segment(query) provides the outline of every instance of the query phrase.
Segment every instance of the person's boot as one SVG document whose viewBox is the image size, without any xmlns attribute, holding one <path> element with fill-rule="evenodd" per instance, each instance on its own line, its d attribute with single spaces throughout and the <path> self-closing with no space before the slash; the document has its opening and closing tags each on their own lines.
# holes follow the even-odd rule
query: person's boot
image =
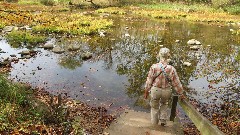
<svg viewBox="0 0 240 135">
<path fill-rule="evenodd" d="M 166 124 L 166 120 L 160 120 L 161 124 L 159 125 L 164 126 L 166 126 L 167 122 Z"/>
</svg>

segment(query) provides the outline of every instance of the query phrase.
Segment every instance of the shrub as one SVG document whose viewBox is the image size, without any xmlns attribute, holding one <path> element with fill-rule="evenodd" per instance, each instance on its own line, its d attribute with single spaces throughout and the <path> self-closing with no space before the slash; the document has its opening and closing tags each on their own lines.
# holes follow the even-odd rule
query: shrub
<svg viewBox="0 0 240 135">
<path fill-rule="evenodd" d="M 56 3 L 56 1 L 52 0 L 41 0 L 40 3 L 47 6 L 54 6 Z"/>
<path fill-rule="evenodd" d="M 229 4 L 231 1 L 232 0 L 212 0 L 212 4 L 214 7 L 218 7 Z"/>
</svg>

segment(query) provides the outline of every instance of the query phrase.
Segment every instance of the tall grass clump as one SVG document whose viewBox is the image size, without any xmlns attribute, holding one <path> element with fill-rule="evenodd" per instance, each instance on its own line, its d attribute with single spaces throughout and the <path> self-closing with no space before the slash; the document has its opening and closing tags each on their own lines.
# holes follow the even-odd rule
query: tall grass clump
<svg viewBox="0 0 240 135">
<path fill-rule="evenodd" d="M 0 111 L 0 134 L 12 134 L 14 130 L 15 131 L 21 128 L 23 131 L 28 128 L 28 126 L 37 121 L 40 122 L 42 116 L 39 111 L 33 108 L 32 101 L 33 101 L 31 97 L 33 95 L 33 91 L 32 91 L 28 89 L 30 88 L 25 85 L 17 83 L 14 83 L 10 81 L 4 76 L 0 74 Z"/>
<path fill-rule="evenodd" d="M 27 100 L 27 98 L 28 92 L 27 92 L 25 87 L 21 85 L 17 84 L 14 84 L 10 82 L 2 75 L 0 75 L 0 92 L 1 102 L 10 103 L 18 104 L 20 105 L 24 104 Z"/>
</svg>

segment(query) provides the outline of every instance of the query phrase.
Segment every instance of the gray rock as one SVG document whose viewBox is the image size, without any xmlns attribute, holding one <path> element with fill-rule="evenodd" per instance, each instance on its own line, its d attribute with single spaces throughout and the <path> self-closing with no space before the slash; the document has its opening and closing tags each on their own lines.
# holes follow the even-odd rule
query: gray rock
<svg viewBox="0 0 240 135">
<path fill-rule="evenodd" d="M 187 44 L 192 45 L 201 45 L 201 42 L 200 42 L 195 39 L 192 39 L 188 41 Z"/>
<path fill-rule="evenodd" d="M 87 51 L 88 52 L 83 53 L 81 57 L 82 57 L 83 60 L 86 60 L 91 58 L 93 54 Z"/>
<path fill-rule="evenodd" d="M 31 57 L 31 55 L 25 55 L 21 58 L 24 59 L 30 59 Z"/>
<path fill-rule="evenodd" d="M 62 50 L 62 48 L 57 46 L 58 47 L 54 47 L 52 51 L 55 53 L 61 54 L 61 53 L 65 52 L 63 48 Z"/>
<path fill-rule="evenodd" d="M 25 55 L 29 55 L 30 53 L 30 51 L 28 50 L 24 50 L 18 54 Z"/>
<path fill-rule="evenodd" d="M 174 42 L 179 43 L 180 43 L 180 40 L 177 40 Z"/>
<path fill-rule="evenodd" d="M 191 66 L 191 63 L 189 62 L 184 62 L 183 65 L 186 66 Z"/>
<path fill-rule="evenodd" d="M 43 45 L 43 48 L 46 49 L 51 49 L 55 46 L 51 43 L 47 43 Z"/>
<path fill-rule="evenodd" d="M 195 46 L 191 46 L 190 49 L 193 50 L 199 50 L 200 48 L 200 46 L 198 45 L 193 45 Z"/>
<path fill-rule="evenodd" d="M 26 26 L 20 27 L 20 29 L 25 30 L 32 30 L 32 28 L 30 28 L 27 24 Z"/>
<path fill-rule="evenodd" d="M 12 57 L 18 57 L 14 54 L 9 55 Z"/>
<path fill-rule="evenodd" d="M 80 46 L 78 45 L 69 45 L 68 50 L 71 51 L 76 51 L 80 49 Z"/>
<path fill-rule="evenodd" d="M 4 51 L 0 51 L 0 53 L 7 53 Z"/>
<path fill-rule="evenodd" d="M 3 28 L 3 32 L 11 32 L 14 28 L 14 26 L 6 26 Z"/>
</svg>

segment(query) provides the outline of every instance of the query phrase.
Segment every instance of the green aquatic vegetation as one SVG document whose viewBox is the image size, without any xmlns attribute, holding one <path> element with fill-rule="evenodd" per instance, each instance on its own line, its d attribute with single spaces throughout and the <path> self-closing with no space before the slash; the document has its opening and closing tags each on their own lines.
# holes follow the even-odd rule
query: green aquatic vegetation
<svg viewBox="0 0 240 135">
<path fill-rule="evenodd" d="M 5 25 L 14 26 L 23 26 L 27 25 L 31 27 L 33 33 L 38 33 L 47 34 L 51 33 L 60 34 L 68 34 L 81 35 L 85 35 L 83 34 L 89 35 L 97 33 L 100 29 L 105 29 L 112 26 L 113 25 L 113 21 L 102 18 L 93 17 L 89 16 L 86 16 L 80 13 L 75 13 L 65 12 L 65 10 L 61 12 L 59 12 L 60 7 L 56 9 L 59 9 L 54 11 L 36 12 L 17 12 L 19 11 L 13 12 L 1 12 L 0 10 L 0 21 L 1 21 L 7 24 Z"/>
<path fill-rule="evenodd" d="M 115 7 L 107 7 L 109 8 L 105 8 L 96 10 L 97 13 L 104 13 L 117 14 L 123 15 L 126 14 L 126 10 L 121 8 Z"/>
<path fill-rule="evenodd" d="M 214 10 L 203 11 L 195 10 L 178 10 L 180 9 L 174 10 L 164 10 L 156 8 L 151 9 L 147 8 L 143 9 L 136 9 L 132 12 L 139 15 L 162 19 L 184 19 L 189 21 L 198 22 L 239 22 L 240 19 L 239 16 L 235 15 L 231 15 L 227 13 L 223 12 L 209 12 Z"/>
<path fill-rule="evenodd" d="M 224 11 L 220 9 L 216 9 L 207 5 L 199 4 L 188 5 L 184 4 L 176 3 L 162 3 L 158 4 L 150 4 L 146 5 L 144 4 L 140 4 L 139 6 L 145 9 L 149 9 L 162 10 L 177 11 L 194 12 L 222 12 Z"/>
<path fill-rule="evenodd" d="M 64 33 L 63 29 L 60 28 L 56 26 L 53 25 L 49 26 L 37 25 L 33 27 L 33 32 L 36 33 L 40 32 L 41 33 Z"/>
<path fill-rule="evenodd" d="M 0 24 L 0 29 L 3 29 L 5 26 L 5 24 L 1 23 Z"/>
<path fill-rule="evenodd" d="M 46 37 L 38 35 L 34 35 L 30 33 L 22 31 L 13 31 L 9 33 L 6 36 L 7 41 L 13 46 L 17 47 L 23 43 L 27 44 L 31 44 L 32 45 L 44 42 L 46 39 Z"/>
<path fill-rule="evenodd" d="M 47 18 L 49 14 L 45 15 L 42 15 L 41 18 L 45 19 L 45 22 L 47 22 L 43 24 L 39 24 L 33 27 L 33 31 L 37 33 L 37 32 L 44 33 L 57 33 L 64 34 L 62 33 L 69 34 L 78 35 L 82 35 L 84 34 L 89 35 L 97 33 L 100 29 L 105 29 L 112 26 L 113 25 L 113 21 L 105 19 L 101 19 L 92 17 L 86 16 L 79 14 L 74 14 L 68 15 L 65 13 L 60 14 L 60 13 L 48 19 Z"/>
<path fill-rule="evenodd" d="M 41 4 L 40 1 L 34 0 L 28 1 L 30 0 L 19 0 L 18 3 L 18 4 L 27 5 L 40 5 Z"/>
<path fill-rule="evenodd" d="M 230 15 L 226 13 L 214 13 L 210 14 L 191 14 L 187 15 L 186 20 L 190 21 L 201 22 L 239 22 L 239 18 L 240 19 L 238 16 Z"/>
<path fill-rule="evenodd" d="M 154 18 L 165 19 L 178 19 L 186 17 L 186 14 L 182 12 L 178 12 L 177 14 L 177 12 L 173 12 L 159 11 L 147 11 L 147 10 L 145 11 L 137 10 L 132 12 L 139 15 L 149 16 Z"/>
<path fill-rule="evenodd" d="M 234 5 L 227 7 L 224 8 L 225 10 L 231 14 L 236 14 L 236 15 L 240 14 L 240 4 L 236 5 Z"/>
</svg>

